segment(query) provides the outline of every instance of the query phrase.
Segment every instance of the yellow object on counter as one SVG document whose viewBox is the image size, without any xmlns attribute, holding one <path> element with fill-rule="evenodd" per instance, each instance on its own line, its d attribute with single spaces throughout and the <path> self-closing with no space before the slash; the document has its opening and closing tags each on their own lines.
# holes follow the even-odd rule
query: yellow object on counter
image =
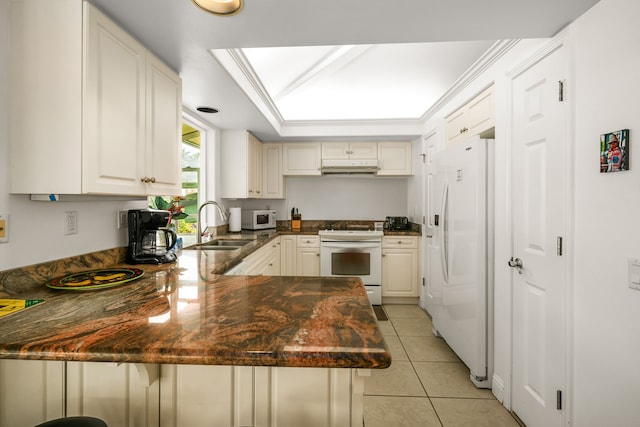
<svg viewBox="0 0 640 427">
<path fill-rule="evenodd" d="M 2 317 L 22 310 L 42 302 L 45 301 L 42 299 L 0 299 L 0 317 Z"/>
</svg>

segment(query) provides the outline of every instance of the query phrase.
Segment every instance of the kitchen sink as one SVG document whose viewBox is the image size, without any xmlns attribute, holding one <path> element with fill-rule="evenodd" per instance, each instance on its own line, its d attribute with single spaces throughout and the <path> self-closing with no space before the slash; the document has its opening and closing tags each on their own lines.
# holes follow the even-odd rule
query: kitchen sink
<svg viewBox="0 0 640 427">
<path fill-rule="evenodd" d="M 201 245 L 223 246 L 243 246 L 256 241 L 254 240 L 229 239 L 218 239 L 208 242 L 204 243 Z"/>
<path fill-rule="evenodd" d="M 247 244 L 254 242 L 255 240 L 226 239 L 225 239 L 216 239 L 204 243 L 192 245 L 183 249 L 190 250 L 233 250 L 238 249 Z"/>
</svg>

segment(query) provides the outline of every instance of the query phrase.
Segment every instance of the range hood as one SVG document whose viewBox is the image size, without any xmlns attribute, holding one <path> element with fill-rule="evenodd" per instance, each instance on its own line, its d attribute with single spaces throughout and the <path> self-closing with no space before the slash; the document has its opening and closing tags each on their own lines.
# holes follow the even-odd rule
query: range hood
<svg viewBox="0 0 640 427">
<path fill-rule="evenodd" d="M 359 160 L 351 159 L 323 159 L 322 162 L 321 172 L 324 174 L 376 174 L 379 169 L 377 159 L 363 159 Z"/>
</svg>

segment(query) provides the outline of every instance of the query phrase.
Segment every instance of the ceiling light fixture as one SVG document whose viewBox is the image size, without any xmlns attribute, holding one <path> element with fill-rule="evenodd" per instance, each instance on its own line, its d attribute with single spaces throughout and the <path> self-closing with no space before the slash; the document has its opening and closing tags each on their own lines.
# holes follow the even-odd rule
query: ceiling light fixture
<svg viewBox="0 0 640 427">
<path fill-rule="evenodd" d="M 243 0 L 192 0 L 197 6 L 206 11 L 215 15 L 224 16 L 230 16 L 235 14 L 239 12 L 242 8 L 243 4 Z"/>
<path fill-rule="evenodd" d="M 195 108 L 199 111 L 205 113 L 217 113 L 220 111 L 216 108 L 203 106 Z"/>
</svg>

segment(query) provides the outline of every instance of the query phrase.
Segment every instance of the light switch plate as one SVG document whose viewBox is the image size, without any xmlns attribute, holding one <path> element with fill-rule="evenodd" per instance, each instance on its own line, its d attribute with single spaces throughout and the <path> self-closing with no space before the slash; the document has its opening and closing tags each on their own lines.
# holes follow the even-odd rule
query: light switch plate
<svg viewBox="0 0 640 427">
<path fill-rule="evenodd" d="M 630 289 L 640 290 L 640 258 L 628 258 L 628 285 Z"/>
<path fill-rule="evenodd" d="M 7 214 L 0 214 L 0 243 L 8 243 L 9 241 L 9 215 Z"/>
<path fill-rule="evenodd" d="M 67 235 L 78 234 L 78 220 L 77 211 L 66 211 L 65 214 L 65 225 L 64 234 Z"/>
</svg>

